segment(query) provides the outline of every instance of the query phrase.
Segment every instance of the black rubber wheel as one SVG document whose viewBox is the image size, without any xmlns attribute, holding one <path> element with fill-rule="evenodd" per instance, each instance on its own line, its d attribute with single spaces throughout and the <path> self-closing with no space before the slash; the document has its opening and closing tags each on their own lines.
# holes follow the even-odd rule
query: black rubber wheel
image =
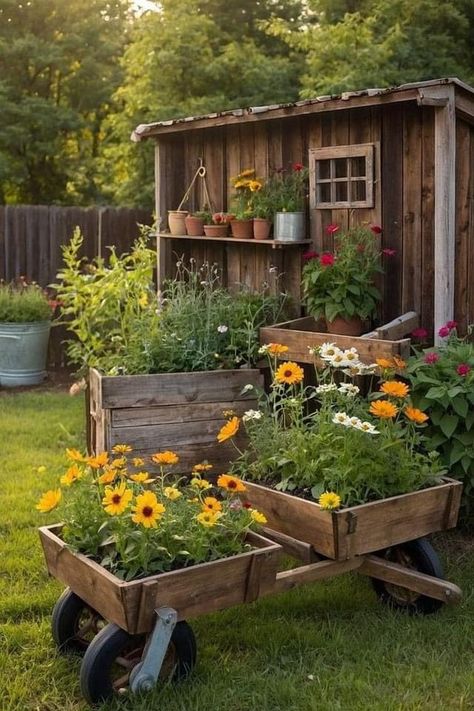
<svg viewBox="0 0 474 711">
<path fill-rule="evenodd" d="M 127 689 L 131 670 L 140 663 L 146 640 L 146 635 L 131 635 L 111 622 L 100 632 L 89 646 L 83 658 L 80 673 L 80 684 L 82 694 L 91 705 L 102 702 L 116 694 L 124 693 Z M 165 680 L 177 680 L 187 677 L 196 663 L 196 644 L 193 630 L 184 620 L 175 626 L 159 678 Z"/>
<path fill-rule="evenodd" d="M 104 619 L 92 608 L 68 588 L 66 588 L 56 603 L 52 613 L 52 635 L 59 652 L 65 654 L 74 654 L 83 655 L 91 642 L 105 624 Z"/>
<path fill-rule="evenodd" d="M 440 579 L 444 579 L 444 575 L 442 565 L 436 552 L 430 543 L 424 538 L 420 538 L 387 549 L 376 554 L 385 559 Z M 405 611 L 412 614 L 433 614 L 445 604 L 441 601 L 395 585 L 373 578 L 372 583 L 376 593 L 381 601 L 392 608 Z"/>
</svg>

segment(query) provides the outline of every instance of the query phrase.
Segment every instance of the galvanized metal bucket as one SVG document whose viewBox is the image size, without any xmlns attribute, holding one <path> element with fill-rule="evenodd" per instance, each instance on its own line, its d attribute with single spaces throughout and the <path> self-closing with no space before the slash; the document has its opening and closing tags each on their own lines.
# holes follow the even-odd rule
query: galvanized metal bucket
<svg viewBox="0 0 474 711">
<path fill-rule="evenodd" d="M 290 242 L 301 241 L 305 239 L 305 217 L 304 212 L 277 212 L 275 215 L 274 230 L 274 239 L 280 241 L 285 241 Z"/>
<path fill-rule="evenodd" d="M 4 387 L 13 387 L 25 385 L 33 385 L 41 383 L 47 375 L 46 366 L 47 353 L 51 321 L 42 321 L 31 323 L 0 323 L 0 385 Z"/>
</svg>

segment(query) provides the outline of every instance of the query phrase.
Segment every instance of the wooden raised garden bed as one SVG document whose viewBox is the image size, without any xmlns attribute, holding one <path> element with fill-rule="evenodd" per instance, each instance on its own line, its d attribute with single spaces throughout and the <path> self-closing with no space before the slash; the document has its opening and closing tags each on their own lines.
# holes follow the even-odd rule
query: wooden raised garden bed
<svg viewBox="0 0 474 711">
<path fill-rule="evenodd" d="M 253 532 L 247 533 L 247 541 L 254 547 L 251 551 L 226 558 L 128 582 L 123 581 L 86 556 L 72 551 L 60 538 L 61 524 L 39 528 L 39 531 L 48 571 L 51 575 L 67 585 L 85 602 L 107 620 L 116 624 L 131 634 L 147 633 L 152 629 L 154 621 L 154 610 L 158 607 L 167 606 L 175 608 L 179 613 L 179 619 L 184 619 L 254 600 L 259 596 L 269 594 L 273 588 L 282 549 L 279 545 Z"/>
<path fill-rule="evenodd" d="M 256 407 L 255 391 L 242 393 L 243 388 L 249 383 L 262 388 L 263 380 L 259 371 L 254 369 L 226 370 L 202 372 L 123 376 L 104 376 L 94 369 L 90 369 L 88 407 L 89 435 L 88 450 L 93 453 L 112 449 L 115 444 L 126 443 L 134 448 L 134 456 L 148 457 L 157 451 L 172 450 L 179 454 L 181 471 L 187 471 L 195 464 L 204 460 L 225 470 L 237 452 L 229 441 L 216 446 L 216 435 L 224 421 L 223 410 L 233 410 L 238 417 L 245 411 Z M 235 441 L 239 446 L 239 435 Z"/>
<path fill-rule="evenodd" d="M 312 545 L 315 551 L 326 557 L 336 560 L 342 560 L 377 551 L 439 531 L 455 527 L 458 516 L 462 487 L 460 482 L 445 477 L 442 484 L 414 492 L 331 512 L 325 511 L 315 502 L 249 482 L 245 482 L 247 490 L 241 497 L 265 514 L 270 528 Z"/>
</svg>

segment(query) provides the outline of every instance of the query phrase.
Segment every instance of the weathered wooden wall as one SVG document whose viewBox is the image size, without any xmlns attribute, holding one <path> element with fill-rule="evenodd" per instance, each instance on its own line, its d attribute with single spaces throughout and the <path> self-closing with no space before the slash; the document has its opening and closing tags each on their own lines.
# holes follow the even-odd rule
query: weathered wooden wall
<svg viewBox="0 0 474 711">
<path fill-rule="evenodd" d="M 152 217 L 149 211 L 139 209 L 117 208 L 89 208 L 46 206 L 0 206 L 0 278 L 9 281 L 23 275 L 30 281 L 35 281 L 44 288 L 55 281 L 56 275 L 61 265 L 61 246 L 68 243 L 76 226 L 79 226 L 84 236 L 83 254 L 89 258 L 102 254 L 107 255 L 107 246 L 114 245 L 119 254 L 128 250 L 138 234 L 138 223 L 152 224 Z M 62 341 L 66 337 L 63 327 L 51 329 L 49 367 L 62 367 L 65 363 L 65 356 Z"/>
<path fill-rule="evenodd" d="M 209 188 L 216 209 L 228 209 L 231 191 L 229 178 L 246 168 L 255 167 L 258 175 L 265 178 L 275 169 L 294 161 L 307 164 L 309 148 L 373 142 L 376 146 L 375 185 L 374 209 L 332 210 L 314 210 L 307 230 L 316 249 L 332 247 L 324 228 L 331 223 L 346 225 L 367 221 L 383 225 L 381 247 L 396 249 L 396 256 L 385 259 L 385 276 L 380 281 L 384 296 L 380 316 L 381 321 L 387 321 L 408 310 L 417 310 L 421 315 L 421 323 L 430 330 L 433 321 L 434 257 L 434 108 L 420 107 L 413 101 L 385 106 L 358 108 L 271 120 L 266 119 L 216 128 L 196 129 L 160 136 L 157 151 L 157 176 L 162 228 L 166 228 L 166 209 L 176 209 L 202 157 L 207 168 Z M 163 247 L 166 253 L 164 272 L 171 275 L 176 253 L 217 262 L 223 267 L 227 283 L 242 282 L 255 286 L 267 280 L 269 267 L 274 266 L 282 273 L 284 286 L 299 300 L 301 256 L 304 248 L 288 247 L 275 251 L 264 245 L 176 241 L 166 240 Z M 474 299 L 473 194 L 471 176 L 474 168 L 472 128 L 460 123 L 458 133 L 458 181 L 456 295 L 456 317 L 464 329 L 468 321 L 474 322 Z M 194 210 L 202 206 L 202 195 L 196 189 L 187 208 Z"/>
</svg>

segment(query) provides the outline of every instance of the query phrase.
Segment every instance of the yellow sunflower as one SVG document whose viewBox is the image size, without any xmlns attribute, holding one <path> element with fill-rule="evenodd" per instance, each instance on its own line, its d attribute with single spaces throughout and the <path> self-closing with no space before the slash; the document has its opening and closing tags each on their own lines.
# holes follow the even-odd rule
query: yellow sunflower
<svg viewBox="0 0 474 711">
<path fill-rule="evenodd" d="M 136 505 L 132 507 L 133 514 L 132 519 L 134 523 L 141 524 L 146 528 L 156 528 L 159 520 L 167 509 L 157 500 L 156 495 L 152 492 L 148 491 L 136 497 Z"/>
<path fill-rule="evenodd" d="M 232 493 L 238 493 L 246 491 L 246 488 L 242 481 L 239 479 L 230 475 L 224 474 L 217 479 L 217 485 L 222 488 Z"/>
<path fill-rule="evenodd" d="M 404 410 L 405 415 L 412 421 L 418 424 L 422 424 L 426 422 L 429 418 L 426 414 L 419 409 L 413 407 L 407 406 Z"/>
<path fill-rule="evenodd" d="M 62 497 L 61 489 L 56 490 L 50 490 L 44 493 L 39 501 L 36 505 L 36 509 L 42 513 L 46 513 L 54 509 L 59 503 Z"/>
<path fill-rule="evenodd" d="M 267 353 L 273 356 L 279 356 L 289 351 L 289 347 L 278 343 L 270 343 L 269 345 L 268 343 Z"/>
<path fill-rule="evenodd" d="M 201 489 L 205 490 L 206 489 L 211 488 L 211 486 L 210 482 L 205 479 L 202 479 L 198 477 L 193 477 L 191 480 L 190 484 L 195 487 Z"/>
<path fill-rule="evenodd" d="M 155 453 L 151 458 L 153 462 L 159 465 L 171 465 L 179 463 L 179 458 L 177 454 L 169 450 L 161 452 Z"/>
<path fill-rule="evenodd" d="M 120 454 L 126 454 L 132 451 L 132 447 L 130 445 L 124 444 L 117 444 L 112 447 L 112 451 L 115 453 Z"/>
<path fill-rule="evenodd" d="M 203 503 L 203 511 L 217 512 L 222 510 L 222 506 L 220 502 L 214 497 L 205 497 Z"/>
<path fill-rule="evenodd" d="M 164 488 L 164 492 L 163 492 L 166 497 L 172 501 L 176 500 L 182 496 L 182 494 L 179 490 L 179 489 L 173 486 L 169 486 Z"/>
<path fill-rule="evenodd" d="M 154 481 L 154 479 L 150 477 L 149 473 L 145 472 L 138 472 L 138 473 L 130 475 L 130 479 L 137 483 L 143 483 L 141 484 L 150 483 Z"/>
<path fill-rule="evenodd" d="M 276 371 L 275 376 L 276 383 L 285 384 L 297 384 L 303 381 L 304 374 L 303 369 L 295 363 L 290 361 L 288 361 L 281 364 Z"/>
<path fill-rule="evenodd" d="M 380 387 L 380 391 L 389 396 L 399 398 L 404 398 L 408 395 L 409 391 L 409 387 L 404 383 L 399 381 L 393 380 L 395 381 L 387 381 L 383 383 Z"/>
<path fill-rule="evenodd" d="M 394 417 L 398 412 L 398 408 L 393 404 L 387 401 L 383 400 L 378 400 L 371 403 L 369 410 L 371 414 L 382 419 L 390 419 Z"/>
<path fill-rule="evenodd" d="M 234 436 L 237 432 L 239 428 L 240 422 L 239 417 L 233 417 L 225 423 L 219 432 L 217 436 L 217 440 L 221 443 Z"/>
<path fill-rule="evenodd" d="M 202 525 L 206 527 L 212 527 L 216 525 L 220 516 L 220 512 L 203 511 L 196 516 L 196 520 Z"/>
<path fill-rule="evenodd" d="M 106 467 L 103 474 L 98 477 L 98 482 L 101 484 L 110 484 L 114 482 L 118 474 L 118 473 L 114 468 Z"/>
<path fill-rule="evenodd" d="M 250 513 L 251 513 L 251 517 L 253 521 L 257 523 L 262 525 L 267 523 L 267 519 L 264 514 L 259 511 L 255 509 L 252 509 Z"/>
<path fill-rule="evenodd" d="M 123 468 L 127 463 L 127 461 L 125 457 L 121 457 L 119 458 L 112 459 L 111 466 L 117 469 Z"/>
<path fill-rule="evenodd" d="M 73 464 L 60 479 L 60 483 L 67 486 L 71 486 L 74 482 L 81 478 L 82 472 L 76 464 Z"/>
<path fill-rule="evenodd" d="M 103 452 L 96 456 L 88 457 L 86 460 L 90 467 L 94 469 L 98 469 L 107 465 L 108 461 L 108 456 L 107 452 Z"/>
<path fill-rule="evenodd" d="M 66 448 L 66 454 L 68 458 L 74 461 L 78 461 L 80 462 L 85 460 L 84 456 L 80 453 L 77 449 L 73 448 L 70 449 Z"/>
<path fill-rule="evenodd" d="M 106 512 L 110 515 L 118 515 L 124 512 L 133 497 L 133 492 L 127 488 L 125 482 L 122 482 L 119 486 L 114 488 L 110 487 L 106 487 L 102 503 Z"/>
<path fill-rule="evenodd" d="M 339 508 L 341 504 L 341 498 L 337 493 L 333 492 L 324 492 L 319 498 L 318 502 L 322 509 L 330 511 L 335 510 Z"/>
</svg>

